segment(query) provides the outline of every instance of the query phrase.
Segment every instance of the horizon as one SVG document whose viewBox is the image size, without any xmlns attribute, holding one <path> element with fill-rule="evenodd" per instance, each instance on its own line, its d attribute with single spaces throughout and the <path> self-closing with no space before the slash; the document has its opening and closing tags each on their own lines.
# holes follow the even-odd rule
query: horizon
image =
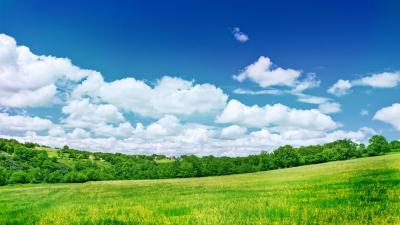
<svg viewBox="0 0 400 225">
<path fill-rule="evenodd" d="M 67 145 L 74 149 L 132 154 L 190 155 L 243 156 L 273 150 L 286 144 L 294 146 L 322 144 L 341 139 L 347 139 L 364 144 L 373 134 L 382 134 L 390 140 L 400 140 L 400 54 L 399 3 L 387 1 L 382 2 L 366 1 L 363 5 L 342 2 L 320 3 L 273 2 L 248 4 L 234 1 L 231 5 L 175 2 L 153 4 L 123 1 L 118 4 L 99 2 L 95 4 L 76 1 L 57 3 L 46 1 L 34 4 L 22 1 L 5 1 L 0 3 L 0 92 L 0 137 L 11 138 L 57 147 Z"/>
</svg>

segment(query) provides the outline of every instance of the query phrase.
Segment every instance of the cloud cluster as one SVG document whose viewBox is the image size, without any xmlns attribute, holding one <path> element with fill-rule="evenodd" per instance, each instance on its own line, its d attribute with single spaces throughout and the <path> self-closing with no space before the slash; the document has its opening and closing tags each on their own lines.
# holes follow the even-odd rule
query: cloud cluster
<svg viewBox="0 0 400 225">
<path fill-rule="evenodd" d="M 396 129 L 400 131 L 400 103 L 395 103 L 390 106 L 386 107 L 385 107 L 381 109 L 376 112 L 373 118 L 374 120 L 378 120 L 389 124 L 393 126 Z"/>
<path fill-rule="evenodd" d="M 284 69 L 280 67 L 274 68 L 273 64 L 269 58 L 261 55 L 257 61 L 251 64 L 244 69 L 240 74 L 233 76 L 234 79 L 240 82 L 242 82 L 247 79 L 252 80 L 250 81 L 257 83 L 261 87 L 266 88 L 264 87 L 277 86 L 289 86 L 291 87 L 295 85 L 297 80 L 300 76 L 301 72 L 296 70 L 290 69 Z"/>
<path fill-rule="evenodd" d="M 254 127 L 258 128 L 267 127 L 274 127 L 280 130 L 296 129 L 301 128 L 301 129 L 318 130 L 332 130 L 337 128 L 339 126 L 332 119 L 332 118 L 314 109 L 309 110 L 293 109 L 281 104 L 269 105 L 262 107 L 255 105 L 251 106 L 247 106 L 236 100 L 231 100 L 216 121 L 218 123 L 226 123 L 239 124 L 248 127 Z"/>
<path fill-rule="evenodd" d="M 79 149 L 95 151 L 114 152 L 120 152 L 130 154 L 152 154 L 181 155 L 186 154 L 226 156 L 240 156 L 259 153 L 262 150 L 271 151 L 280 146 L 288 144 L 295 146 L 310 145 L 325 143 L 340 139 L 350 139 L 356 142 L 366 142 L 369 137 L 375 133 L 372 129 L 366 128 L 362 128 L 356 131 L 345 131 L 341 130 L 331 131 L 320 131 L 316 130 L 312 131 L 305 129 L 295 129 L 278 131 L 274 131 L 264 128 L 246 134 L 244 129 L 234 125 L 221 130 L 216 130 L 212 127 L 207 127 L 200 125 L 182 125 L 180 132 L 167 135 L 159 136 L 149 136 L 148 127 L 144 128 L 142 126 L 140 133 L 123 139 L 117 139 L 114 137 L 90 137 L 87 131 L 79 128 L 73 130 L 72 132 L 62 136 L 50 136 L 38 135 L 32 132 L 24 136 L 12 137 L 22 141 L 29 141 L 41 143 L 48 145 L 61 147 L 64 145 Z M 11 137 L 6 135 L 0 135 L 2 137 Z"/>
<path fill-rule="evenodd" d="M 285 69 L 278 67 L 274 67 L 269 57 L 261 56 L 258 60 L 244 69 L 240 74 L 233 76 L 235 80 L 242 82 L 247 79 L 251 80 L 263 88 L 270 88 L 256 91 L 238 88 L 234 90 L 234 94 L 249 95 L 260 95 L 264 94 L 275 95 L 279 95 L 288 94 L 296 96 L 298 101 L 301 102 L 311 104 L 317 104 L 320 111 L 327 114 L 336 113 L 341 111 L 341 105 L 336 102 L 332 102 L 330 98 L 315 96 L 302 93 L 309 89 L 317 87 L 320 85 L 321 81 L 316 78 L 315 74 L 308 74 L 304 79 L 300 79 L 301 75 L 301 71 L 290 69 Z M 281 90 L 279 89 L 271 89 L 272 86 L 280 86 L 289 87 L 290 89 Z"/>
<path fill-rule="evenodd" d="M 400 82 L 400 73 L 398 72 L 384 72 L 382 73 L 374 74 L 370 76 L 366 76 L 359 79 L 350 81 L 351 80 L 344 80 L 340 79 L 333 85 L 328 89 L 328 93 L 330 93 L 337 96 L 343 96 L 350 93 L 352 87 L 359 86 L 366 86 L 376 88 L 392 88 L 397 86 Z"/>
<path fill-rule="evenodd" d="M 247 42 L 249 39 L 248 35 L 247 35 L 240 31 L 240 28 L 236 27 L 234 27 L 232 31 L 232 33 L 235 39 L 240 42 Z"/>
<path fill-rule="evenodd" d="M 10 115 L 6 113 L 0 113 L 0 133 L 6 134 L 9 133 L 24 133 L 28 131 L 39 131 L 46 130 L 50 129 L 53 125 L 53 124 L 50 120 L 37 117 L 26 116 L 20 115 Z"/>
<path fill-rule="evenodd" d="M 343 138 L 348 138 L 358 142 L 364 142 L 374 131 L 365 127 L 357 131 L 337 130 L 341 125 L 326 114 L 340 112 L 340 105 L 327 98 L 303 94 L 305 90 L 319 86 L 320 81 L 312 74 L 302 78 L 299 70 L 276 68 L 268 58 L 262 56 L 254 63 L 245 68 L 240 74 L 234 77 L 237 81 L 251 80 L 267 90 L 254 91 L 243 89 L 234 90 L 239 94 L 292 94 L 301 102 L 318 105 L 318 109 L 298 109 L 280 104 L 260 106 L 256 105 L 248 106 L 234 99 L 228 100 L 228 95 L 214 85 L 206 83 L 200 84 L 177 77 L 164 76 L 154 83 L 150 83 L 130 77 L 107 82 L 99 72 L 82 69 L 72 64 L 70 59 L 35 55 L 26 46 L 18 46 L 13 38 L 6 35 L 0 35 L 0 107 L 13 110 L 0 110 L 0 136 L 35 142 L 55 146 L 68 145 L 78 149 L 100 151 L 122 152 L 134 154 L 150 154 L 154 153 L 172 155 L 192 154 L 201 155 L 244 155 L 256 153 L 262 150 L 272 150 L 281 145 L 290 144 L 294 146 L 323 143 Z M 59 109 L 61 116 L 53 120 L 28 115 L 29 109 L 18 114 L 14 109 L 31 107 L 48 106 L 55 103 L 53 110 Z M 375 115 L 376 119 L 396 124 L 396 105 L 393 109 L 383 109 Z M 237 28 L 233 32 L 238 41 L 247 41 L 248 37 Z M 369 85 L 378 82 L 371 78 L 358 81 Z M 273 86 L 284 86 L 287 90 L 272 89 Z M 380 83 L 381 88 L 390 84 Z M 142 122 L 133 123 L 134 119 Z"/>
<path fill-rule="evenodd" d="M 76 66 L 72 65 L 69 59 L 50 56 L 40 56 L 33 54 L 26 46 L 17 46 L 16 41 L 11 37 L 4 34 L 0 34 L 0 106 L 13 107 L 33 107 L 47 105 L 55 101 L 57 91 L 56 82 L 59 80 L 66 80 L 72 82 L 77 82 L 84 78 L 92 75 L 97 72 L 88 70 L 83 70 Z"/>
<path fill-rule="evenodd" d="M 84 99 L 80 100 L 73 100 L 63 107 L 61 111 L 69 116 L 63 120 L 63 123 L 70 127 L 75 127 L 84 128 L 96 126 L 99 124 L 104 123 L 116 124 L 125 120 L 122 114 L 114 105 L 106 104 L 94 104 L 90 103 L 88 99 Z"/>
<path fill-rule="evenodd" d="M 100 75 L 96 75 L 88 78 L 79 86 L 74 90 L 73 97 L 78 98 L 89 96 L 92 98 L 98 98 L 103 101 L 126 111 L 139 114 L 143 116 L 160 117 L 167 114 L 182 115 L 187 115 L 199 113 L 208 113 L 216 112 L 224 107 L 228 98 L 221 89 L 209 84 L 196 84 L 192 81 L 184 80 L 180 78 L 166 76 L 162 78 L 152 87 L 144 82 L 131 77 L 114 81 L 109 83 L 104 81 Z"/>
</svg>

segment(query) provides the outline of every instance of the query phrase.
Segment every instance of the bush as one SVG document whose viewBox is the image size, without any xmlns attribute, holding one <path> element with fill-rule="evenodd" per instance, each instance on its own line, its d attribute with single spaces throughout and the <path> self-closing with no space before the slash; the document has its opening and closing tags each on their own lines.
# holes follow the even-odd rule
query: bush
<svg viewBox="0 0 400 225">
<path fill-rule="evenodd" d="M 28 179 L 26 172 L 25 172 L 21 170 L 13 172 L 8 180 L 8 183 L 12 184 L 23 183 L 27 183 L 29 182 Z"/>
<path fill-rule="evenodd" d="M 7 184 L 7 175 L 6 171 L 2 168 L 0 168 L 0 186 Z"/>
</svg>

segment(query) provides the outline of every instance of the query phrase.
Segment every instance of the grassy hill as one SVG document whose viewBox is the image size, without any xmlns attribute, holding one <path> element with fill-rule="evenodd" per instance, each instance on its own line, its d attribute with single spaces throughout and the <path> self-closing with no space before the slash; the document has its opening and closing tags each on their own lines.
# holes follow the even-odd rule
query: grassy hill
<svg viewBox="0 0 400 225">
<path fill-rule="evenodd" d="M 157 180 L 113 181 L 102 181 L 79 184 L 22 184 L 0 187 L 0 224 L 400 224 L 400 153 L 394 153 L 381 156 L 342 161 L 246 174 L 213 177 Z"/>
</svg>

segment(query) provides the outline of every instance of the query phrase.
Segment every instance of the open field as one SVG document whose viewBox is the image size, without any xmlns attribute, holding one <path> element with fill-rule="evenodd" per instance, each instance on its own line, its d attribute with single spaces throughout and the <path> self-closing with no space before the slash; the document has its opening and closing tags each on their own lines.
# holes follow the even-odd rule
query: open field
<svg viewBox="0 0 400 225">
<path fill-rule="evenodd" d="M 0 224 L 328 224 L 400 224 L 400 153 L 381 156 L 343 161 L 256 173 L 216 177 L 158 180 L 116 181 L 91 182 L 80 184 L 31 184 L 0 187 Z"/>
</svg>

